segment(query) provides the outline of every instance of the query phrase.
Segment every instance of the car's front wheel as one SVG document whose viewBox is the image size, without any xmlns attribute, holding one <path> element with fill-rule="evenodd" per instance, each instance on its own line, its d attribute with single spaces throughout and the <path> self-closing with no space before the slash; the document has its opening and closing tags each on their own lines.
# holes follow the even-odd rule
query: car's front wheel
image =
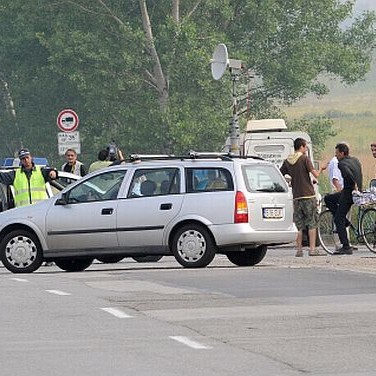
<svg viewBox="0 0 376 376">
<path fill-rule="evenodd" d="M 13 273 L 30 273 L 38 269 L 41 265 L 43 261 L 43 252 L 37 237 L 30 231 L 20 229 L 18 230 L 14 230 L 4 237 L 0 244 L 0 258 L 4 266 Z"/>
<path fill-rule="evenodd" d="M 197 268 L 206 267 L 214 259 L 216 252 L 216 245 L 211 235 L 206 228 L 198 224 L 187 224 L 177 230 L 173 238 L 172 245 L 172 251 L 177 261 L 183 266 L 187 268 Z"/>
<path fill-rule="evenodd" d="M 255 248 L 247 248 L 243 251 L 239 251 L 229 252 L 226 255 L 230 262 L 238 266 L 253 266 L 257 264 L 262 261 L 266 254 L 267 250 L 267 246 L 263 245 Z"/>
<path fill-rule="evenodd" d="M 56 265 L 61 269 L 68 272 L 77 272 L 82 271 L 86 269 L 92 264 L 93 260 L 93 258 L 86 258 L 84 259 L 69 259 L 65 260 L 65 259 L 58 260 L 54 260 Z"/>
</svg>

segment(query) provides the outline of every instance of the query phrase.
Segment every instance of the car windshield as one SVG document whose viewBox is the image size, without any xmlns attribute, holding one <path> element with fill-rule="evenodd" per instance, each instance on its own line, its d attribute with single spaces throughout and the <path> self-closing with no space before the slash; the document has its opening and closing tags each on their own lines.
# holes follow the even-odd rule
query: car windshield
<svg viewBox="0 0 376 376">
<path fill-rule="evenodd" d="M 275 166 L 271 165 L 246 165 L 242 166 L 243 174 L 247 189 L 250 192 L 287 192 L 288 188 L 286 183 L 281 175 L 278 171 Z"/>
</svg>

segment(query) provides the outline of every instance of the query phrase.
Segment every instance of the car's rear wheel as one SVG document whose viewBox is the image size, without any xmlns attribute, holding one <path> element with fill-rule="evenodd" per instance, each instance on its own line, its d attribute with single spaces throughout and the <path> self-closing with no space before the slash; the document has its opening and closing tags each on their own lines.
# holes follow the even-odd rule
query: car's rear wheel
<svg viewBox="0 0 376 376">
<path fill-rule="evenodd" d="M 172 245 L 172 251 L 177 261 L 183 266 L 187 268 L 197 268 L 206 267 L 214 259 L 216 252 L 216 245 L 211 235 L 205 227 L 197 224 L 188 224 L 178 229 L 173 238 Z"/>
<path fill-rule="evenodd" d="M 43 261 L 43 252 L 37 237 L 32 232 L 21 229 L 19 230 L 15 230 L 6 235 L 0 243 L 0 258 L 4 266 L 13 273 L 30 273 L 38 269 L 41 265 Z"/>
<path fill-rule="evenodd" d="M 109 255 L 107 256 L 102 256 L 95 258 L 99 261 L 106 264 L 109 263 L 116 263 L 121 261 L 124 257 L 125 256 L 113 255 Z"/>
<path fill-rule="evenodd" d="M 157 262 L 164 256 L 158 255 L 147 255 L 145 256 L 133 256 L 132 258 L 136 261 L 140 263 L 153 262 Z"/>
<path fill-rule="evenodd" d="M 61 269 L 68 272 L 75 272 L 82 271 L 86 269 L 92 264 L 93 260 L 93 258 L 86 258 L 84 259 L 69 259 L 65 260 L 65 259 L 58 260 L 54 260 L 56 265 Z"/>
<path fill-rule="evenodd" d="M 261 262 L 265 256 L 267 251 L 267 246 L 263 245 L 255 248 L 246 248 L 245 251 L 240 251 L 228 252 L 226 255 L 230 262 L 238 266 L 253 266 Z"/>
</svg>

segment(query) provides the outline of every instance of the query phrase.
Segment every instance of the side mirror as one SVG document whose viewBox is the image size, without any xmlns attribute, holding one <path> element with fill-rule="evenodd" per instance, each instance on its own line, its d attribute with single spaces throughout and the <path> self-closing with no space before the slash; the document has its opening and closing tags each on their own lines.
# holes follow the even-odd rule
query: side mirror
<svg viewBox="0 0 376 376">
<path fill-rule="evenodd" d="M 68 203 L 68 196 L 67 192 L 64 192 L 59 199 L 56 200 L 55 205 L 67 205 Z"/>
</svg>

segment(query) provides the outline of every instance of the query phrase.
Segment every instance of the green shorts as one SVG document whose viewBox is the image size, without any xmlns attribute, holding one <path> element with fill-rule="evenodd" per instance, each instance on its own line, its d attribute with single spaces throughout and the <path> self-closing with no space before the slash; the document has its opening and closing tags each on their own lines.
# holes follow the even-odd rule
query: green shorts
<svg viewBox="0 0 376 376">
<path fill-rule="evenodd" d="M 313 198 L 295 199 L 294 202 L 294 208 L 293 219 L 298 230 L 302 230 L 307 227 L 311 229 L 317 228 L 319 215 L 317 205 L 317 200 L 314 196 Z"/>
</svg>

